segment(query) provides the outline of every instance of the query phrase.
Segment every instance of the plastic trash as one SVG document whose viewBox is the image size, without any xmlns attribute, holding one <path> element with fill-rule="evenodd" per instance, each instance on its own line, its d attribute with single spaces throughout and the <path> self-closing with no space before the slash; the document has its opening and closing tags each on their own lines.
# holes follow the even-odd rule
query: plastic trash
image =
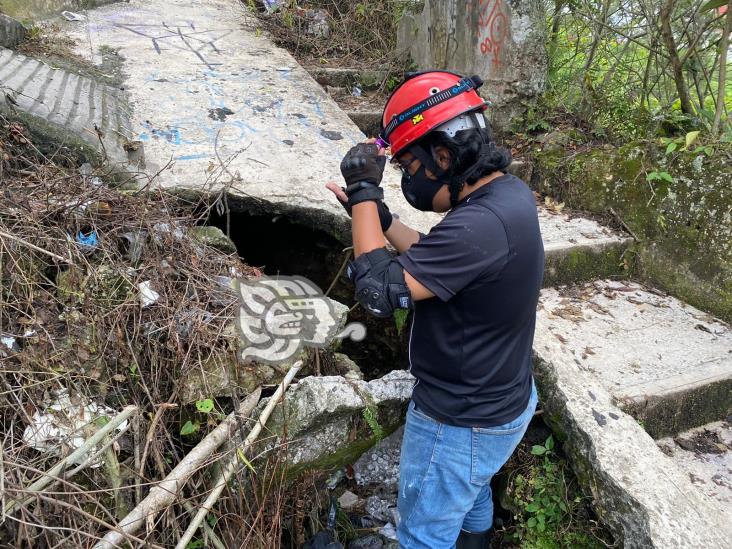
<svg viewBox="0 0 732 549">
<path fill-rule="evenodd" d="M 138 284 L 138 289 L 140 293 L 140 300 L 143 308 L 153 304 L 159 300 L 160 296 L 152 287 L 152 283 L 148 280 Z"/>
<path fill-rule="evenodd" d="M 362 90 L 360 87 L 356 86 L 354 86 L 352 90 L 352 95 L 355 97 L 361 97 L 362 95 Z"/>
<path fill-rule="evenodd" d="M 397 541 L 397 535 L 395 525 L 388 523 L 379 529 L 379 533 L 386 538 L 392 540 Z"/>
<path fill-rule="evenodd" d="M 16 342 L 16 338 L 11 336 L 2 336 L 0 339 L 0 343 L 10 350 L 17 353 L 20 349 Z"/>
<path fill-rule="evenodd" d="M 98 246 L 99 240 L 96 232 L 92 230 L 89 234 L 85 234 L 80 231 L 76 237 L 76 242 L 83 247 L 89 249 L 93 249 Z"/>
<path fill-rule="evenodd" d="M 55 400 L 41 411 L 36 411 L 31 418 L 31 424 L 26 427 L 23 434 L 23 439 L 25 443 L 39 451 L 61 456 L 69 452 L 63 448 L 75 450 L 82 446 L 89 436 L 88 430 L 93 424 L 102 425 L 118 413 L 112 409 L 94 402 L 85 402 L 79 398 L 71 399 L 67 390 L 63 389 L 55 394 Z M 75 463 L 80 464 L 87 460 L 88 455 L 81 455 Z M 119 432 L 127 427 L 127 421 L 123 421 L 117 428 Z M 98 467 L 103 463 L 98 459 L 90 464 L 91 467 Z"/>
<path fill-rule="evenodd" d="M 272 12 L 277 10 L 280 6 L 282 2 L 282 0 L 262 0 L 262 3 L 265 8 L 267 12 Z"/>
<path fill-rule="evenodd" d="M 326 481 L 326 487 L 330 490 L 335 489 L 338 484 L 345 478 L 345 471 L 341 468 L 331 475 Z"/>
<path fill-rule="evenodd" d="M 135 232 L 128 232 L 120 235 L 127 243 L 127 256 L 132 264 L 138 264 L 142 257 L 147 239 L 147 231 L 137 231 Z"/>
<path fill-rule="evenodd" d="M 60 14 L 68 21 L 75 22 L 82 22 L 86 20 L 86 16 L 74 12 L 68 11 L 64 11 Z"/>
</svg>

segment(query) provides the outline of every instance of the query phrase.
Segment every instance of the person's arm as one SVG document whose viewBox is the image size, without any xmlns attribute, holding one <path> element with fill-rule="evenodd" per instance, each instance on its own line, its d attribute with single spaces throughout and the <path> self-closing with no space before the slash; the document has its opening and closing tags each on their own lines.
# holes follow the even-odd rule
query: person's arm
<svg viewBox="0 0 732 549">
<path fill-rule="evenodd" d="M 404 224 L 400 220 L 395 218 L 389 228 L 385 233 L 386 237 L 391 244 L 399 253 L 403 253 L 411 247 L 414 243 L 418 242 L 422 235 L 420 233 Z"/>
<path fill-rule="evenodd" d="M 355 258 L 384 246 L 384 239 L 382 234 L 375 202 L 370 202 L 357 203 L 353 208 L 353 215 L 352 232 L 354 248 L 354 254 Z M 413 302 L 434 297 L 432 292 L 404 270 L 404 280 L 410 292 Z M 398 237 L 416 238 L 415 241 L 419 239 L 420 234 L 395 219 L 387 233 L 387 237 L 397 223 L 401 226 L 397 231 Z M 396 245 L 392 240 L 392 244 L 396 249 Z M 407 247 L 411 246 L 411 241 Z"/>
<path fill-rule="evenodd" d="M 372 201 L 367 201 L 354 205 L 352 209 L 352 234 L 354 249 L 354 255 L 356 258 L 363 254 L 385 246 L 384 237 L 382 232 L 376 203 Z"/>
</svg>

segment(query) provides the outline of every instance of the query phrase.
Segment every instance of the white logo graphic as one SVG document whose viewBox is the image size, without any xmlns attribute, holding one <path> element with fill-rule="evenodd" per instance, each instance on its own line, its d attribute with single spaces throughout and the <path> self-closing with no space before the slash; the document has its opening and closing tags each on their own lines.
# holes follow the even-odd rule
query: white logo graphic
<svg viewBox="0 0 732 549">
<path fill-rule="evenodd" d="M 241 302 L 238 325 L 245 346 L 240 355 L 242 359 L 252 358 L 271 363 L 278 363 L 292 358 L 303 345 L 311 347 L 326 347 L 333 339 L 350 337 L 353 341 L 360 341 L 365 337 L 366 329 L 361 323 L 350 323 L 339 332 L 338 316 L 332 301 L 325 297 L 317 286 L 304 277 L 285 277 L 271 278 L 263 277 L 252 280 L 238 280 L 234 283 Z"/>
</svg>

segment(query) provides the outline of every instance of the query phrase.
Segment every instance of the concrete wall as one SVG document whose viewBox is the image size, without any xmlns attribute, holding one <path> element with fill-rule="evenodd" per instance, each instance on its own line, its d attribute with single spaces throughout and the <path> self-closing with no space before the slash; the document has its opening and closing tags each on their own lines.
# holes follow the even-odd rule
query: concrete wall
<svg viewBox="0 0 732 549">
<path fill-rule="evenodd" d="M 409 54 L 420 69 L 431 68 L 449 69 L 469 75 L 477 74 L 485 80 L 482 95 L 494 104 L 487 114 L 497 129 L 508 129 L 512 119 L 524 111 L 523 102 L 530 101 L 544 89 L 547 66 L 545 43 L 546 32 L 544 10 L 540 0 L 425 0 L 421 13 L 406 13 L 399 24 L 398 49 L 404 55 Z"/>
</svg>

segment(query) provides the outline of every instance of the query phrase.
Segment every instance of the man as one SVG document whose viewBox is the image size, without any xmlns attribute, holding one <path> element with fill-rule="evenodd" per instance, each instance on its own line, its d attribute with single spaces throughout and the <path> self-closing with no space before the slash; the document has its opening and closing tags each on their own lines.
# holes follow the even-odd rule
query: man
<svg viewBox="0 0 732 549">
<path fill-rule="evenodd" d="M 407 202 L 417 209 L 448 213 L 426 236 L 395 220 L 384 203 L 380 183 L 386 160 L 385 151 L 371 141 L 350 149 L 340 165 L 347 187 L 329 186 L 351 214 L 355 259 L 349 266 L 349 277 L 355 284 L 357 301 L 375 316 L 388 317 L 398 308 L 414 308 L 410 337 L 410 370 L 417 380 L 408 410 L 401 457 L 398 507 L 401 518 L 397 531 L 401 548 L 488 548 L 494 516 L 490 480 L 511 455 L 525 432 L 538 402 L 530 365 L 537 302 L 543 274 L 544 255 L 534 196 L 521 180 L 504 172 L 511 161 L 510 153 L 495 146 L 483 113 L 487 106 L 476 91 L 482 83 L 478 77 L 466 78 L 443 70 L 412 74 L 393 92 L 384 109 L 382 137 L 389 142 L 394 160 L 403 171 L 402 190 Z M 396 259 L 385 248 L 384 235 L 400 254 Z"/>
</svg>

